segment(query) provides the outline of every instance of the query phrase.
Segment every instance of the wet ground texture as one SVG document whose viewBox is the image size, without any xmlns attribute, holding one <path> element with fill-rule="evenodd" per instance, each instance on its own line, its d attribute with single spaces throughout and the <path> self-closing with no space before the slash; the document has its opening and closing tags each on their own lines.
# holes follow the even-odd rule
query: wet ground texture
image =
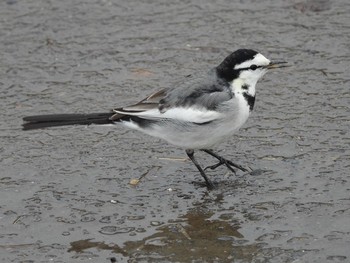
<svg viewBox="0 0 350 263">
<path fill-rule="evenodd" d="M 65 1 L 3 0 L 0 4 L 0 85 L 1 93 L 0 152 L 0 262 L 122 262 L 350 262 L 350 148 L 350 105 L 349 71 L 350 49 L 350 5 L 348 0 L 328 1 L 111 1 L 107 0 Z M 235 176 L 222 167 L 208 174 L 219 186 L 211 192 L 199 184 L 203 179 L 183 151 L 154 138 L 119 127 L 67 127 L 23 132 L 21 117 L 34 114 L 99 112 L 138 101 L 153 91 L 173 85 L 195 71 L 206 70 L 218 64 L 228 53 L 243 47 L 257 49 L 270 59 L 286 60 L 294 66 L 269 73 L 257 85 L 257 98 L 254 113 L 237 135 L 217 149 L 224 156 L 253 169 L 252 175 L 239 172 Z M 216 163 L 208 155 L 197 154 L 201 164 Z M 134 186 L 129 181 L 141 178 Z"/>
</svg>

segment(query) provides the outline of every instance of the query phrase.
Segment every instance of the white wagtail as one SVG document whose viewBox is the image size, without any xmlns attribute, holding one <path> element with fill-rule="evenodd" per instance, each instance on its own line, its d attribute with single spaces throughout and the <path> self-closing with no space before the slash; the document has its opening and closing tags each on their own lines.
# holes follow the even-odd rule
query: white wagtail
<svg viewBox="0 0 350 263">
<path fill-rule="evenodd" d="M 152 94 L 136 104 L 120 108 L 104 113 L 76 114 L 63 114 L 41 115 L 24 117 L 23 129 L 28 130 L 55 126 L 74 125 L 86 125 L 93 124 L 104 125 L 109 124 L 116 125 L 121 124 L 125 126 L 164 140 L 174 145 L 185 149 L 188 156 L 195 165 L 204 179 L 208 188 L 214 188 L 213 184 L 205 173 L 206 168 L 214 169 L 221 165 L 225 165 L 229 169 L 234 172 L 234 167 L 243 171 L 248 170 L 218 155 L 211 150 L 213 146 L 231 137 L 247 120 L 253 108 L 255 100 L 255 87 L 258 80 L 270 69 L 284 67 L 286 62 L 272 62 L 256 51 L 248 49 L 239 49 L 225 58 L 222 63 L 205 74 L 189 77 L 183 84 L 170 88 L 164 89 Z M 218 163 L 203 169 L 194 157 L 194 150 L 201 150 L 218 159 Z"/>
</svg>

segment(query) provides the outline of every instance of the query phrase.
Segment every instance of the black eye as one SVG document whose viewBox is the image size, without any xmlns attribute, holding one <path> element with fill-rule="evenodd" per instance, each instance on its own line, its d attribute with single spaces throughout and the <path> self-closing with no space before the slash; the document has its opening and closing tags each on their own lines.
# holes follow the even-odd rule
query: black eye
<svg viewBox="0 0 350 263">
<path fill-rule="evenodd" d="M 252 70 L 256 70 L 258 67 L 258 66 L 254 64 L 250 66 L 251 71 Z"/>
</svg>

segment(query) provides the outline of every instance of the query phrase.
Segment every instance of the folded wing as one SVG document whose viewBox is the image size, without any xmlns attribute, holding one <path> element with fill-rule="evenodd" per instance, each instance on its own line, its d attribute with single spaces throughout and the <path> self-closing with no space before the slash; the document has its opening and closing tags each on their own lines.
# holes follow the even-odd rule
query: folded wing
<svg viewBox="0 0 350 263">
<path fill-rule="evenodd" d="M 111 117 L 111 120 L 115 120 L 119 119 L 123 116 L 135 116 L 140 118 L 152 120 L 169 119 L 180 121 L 196 123 L 200 124 L 212 121 L 221 118 L 221 113 L 217 109 L 220 104 L 233 98 L 233 94 L 228 83 L 223 80 L 218 78 L 215 71 L 211 71 L 209 75 L 204 75 L 205 77 L 187 79 L 185 84 L 172 89 L 163 89 L 153 94 L 136 104 L 127 106 L 122 108 L 118 108 L 113 110 L 116 114 Z"/>
</svg>

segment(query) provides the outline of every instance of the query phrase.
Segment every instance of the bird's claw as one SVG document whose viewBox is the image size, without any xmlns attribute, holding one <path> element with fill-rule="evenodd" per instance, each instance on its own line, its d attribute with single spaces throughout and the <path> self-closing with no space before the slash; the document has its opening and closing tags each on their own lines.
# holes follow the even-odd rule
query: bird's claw
<svg viewBox="0 0 350 263">
<path fill-rule="evenodd" d="M 211 165 L 204 168 L 204 170 L 211 169 L 209 170 L 214 170 L 218 167 L 224 164 L 223 162 L 218 162 L 217 164 Z"/>
<path fill-rule="evenodd" d="M 210 166 L 205 167 L 204 170 L 205 170 L 209 169 L 214 170 L 220 166 L 222 165 L 226 165 L 226 166 L 229 170 L 235 174 L 236 174 L 236 171 L 233 169 L 235 168 L 240 170 L 244 172 L 250 171 L 249 170 L 241 166 L 236 164 L 229 160 L 224 159 L 222 158 L 218 163 Z"/>
</svg>

